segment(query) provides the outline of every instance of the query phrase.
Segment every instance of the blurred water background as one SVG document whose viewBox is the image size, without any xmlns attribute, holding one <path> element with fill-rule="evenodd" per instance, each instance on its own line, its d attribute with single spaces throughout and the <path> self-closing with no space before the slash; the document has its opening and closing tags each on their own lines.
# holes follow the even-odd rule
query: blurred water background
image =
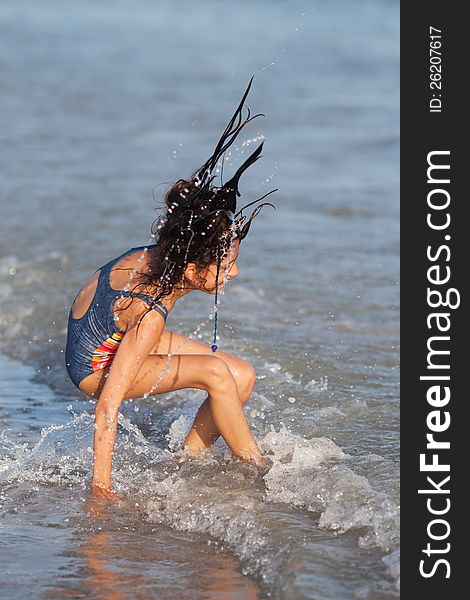
<svg viewBox="0 0 470 600">
<path fill-rule="evenodd" d="M 0 504 L 2 598 L 198 598 L 385 599 L 398 597 L 399 576 L 398 233 L 399 54 L 398 2 L 390 0 L 247 1 L 229 2 L 112 1 L 4 0 L 0 6 L 0 187 L 1 209 L 0 264 Z M 260 445 L 275 461 L 268 474 L 232 459 L 221 439 L 203 460 L 172 464 L 170 452 L 179 446 L 205 394 L 192 390 L 124 403 L 115 454 L 115 488 L 140 505 L 135 511 L 113 508 L 93 516 L 87 511 L 92 462 L 92 405 L 69 381 L 63 363 L 67 313 L 78 289 L 99 266 L 131 247 L 152 242 L 149 232 L 157 204 L 168 183 L 189 174 L 208 158 L 252 74 L 256 74 L 248 104 L 254 113 L 266 113 L 246 128 L 225 166 L 227 176 L 264 135 L 264 155 L 241 179 L 243 205 L 275 187 L 276 212 L 265 206 L 241 247 L 238 278 L 228 286 L 219 308 L 220 348 L 253 362 L 258 380 L 246 411 Z M 211 344 L 213 296 L 192 294 L 180 300 L 168 319 L 166 327 Z"/>
</svg>

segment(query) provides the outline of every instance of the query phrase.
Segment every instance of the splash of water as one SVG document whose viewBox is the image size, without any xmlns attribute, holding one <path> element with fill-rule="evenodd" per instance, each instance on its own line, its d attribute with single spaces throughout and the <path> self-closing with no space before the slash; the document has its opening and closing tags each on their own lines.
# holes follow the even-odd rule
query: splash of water
<svg viewBox="0 0 470 600">
<path fill-rule="evenodd" d="M 349 531 L 360 531 L 359 544 L 366 547 L 377 547 L 384 551 L 397 550 L 398 509 L 386 495 L 373 489 L 366 478 L 356 474 L 348 464 L 349 457 L 332 441 L 325 437 L 306 439 L 292 433 L 283 424 L 278 432 L 274 427 L 258 441 L 263 453 L 271 459 L 273 465 L 266 471 L 236 458 L 220 440 L 195 459 L 170 450 L 178 447 L 188 425 L 184 416 L 174 420 L 169 427 L 168 448 L 159 448 L 147 440 L 136 425 L 131 424 L 123 415 L 119 415 L 119 425 L 113 464 L 113 477 L 117 491 L 130 498 L 147 521 L 162 523 L 179 530 L 209 534 L 217 547 L 226 547 L 240 559 L 244 572 L 259 576 L 268 585 L 272 584 L 283 560 L 276 532 L 263 516 L 272 503 L 282 503 L 288 507 L 303 508 L 312 514 L 312 526 L 340 534 Z M 84 490 L 91 479 L 93 456 L 93 417 L 86 412 L 74 416 L 63 425 L 53 425 L 44 429 L 38 442 L 31 448 L 0 435 L 0 485 L 4 488 L 26 482 L 36 485 L 63 485 Z M 390 555 L 385 562 L 394 578 L 398 578 L 396 560 Z"/>
</svg>

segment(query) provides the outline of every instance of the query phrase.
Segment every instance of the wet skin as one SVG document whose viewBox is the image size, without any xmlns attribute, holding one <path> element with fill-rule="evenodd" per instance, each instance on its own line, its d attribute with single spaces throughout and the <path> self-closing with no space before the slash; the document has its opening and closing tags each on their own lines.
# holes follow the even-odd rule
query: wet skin
<svg viewBox="0 0 470 600">
<path fill-rule="evenodd" d="M 256 381 L 256 373 L 248 362 L 219 350 L 214 354 L 209 346 L 165 329 L 165 320 L 153 310 L 141 321 L 138 337 L 136 333 L 136 324 L 148 307 L 142 300 L 136 299 L 125 308 L 116 299 L 115 310 L 122 308 L 119 314 L 119 327 L 126 332 L 111 365 L 101 371 L 93 373 L 81 382 L 80 389 L 86 394 L 98 400 L 95 413 L 95 463 L 93 489 L 98 495 L 111 488 L 111 463 L 115 437 L 117 413 L 123 399 L 155 395 L 188 388 L 204 389 L 209 395 L 198 410 L 193 424 L 182 447 L 185 453 L 196 454 L 211 445 L 221 434 L 234 453 L 241 458 L 261 464 L 265 462 L 253 437 L 242 408 L 250 396 Z M 170 312 L 180 297 L 197 290 L 210 294 L 216 294 L 217 263 L 212 264 L 202 272 L 190 262 L 184 272 L 183 280 L 176 285 L 171 296 L 161 299 Z M 110 285 L 116 289 L 124 289 L 129 282 L 133 269 L 145 270 L 145 252 L 142 260 L 142 251 L 137 251 L 115 264 L 110 275 Z M 218 292 L 222 291 L 225 284 L 239 274 L 237 263 L 240 242 L 234 241 L 232 253 L 223 258 L 220 266 Z M 99 273 L 82 288 L 73 306 L 73 316 L 79 318 L 91 304 Z"/>
</svg>

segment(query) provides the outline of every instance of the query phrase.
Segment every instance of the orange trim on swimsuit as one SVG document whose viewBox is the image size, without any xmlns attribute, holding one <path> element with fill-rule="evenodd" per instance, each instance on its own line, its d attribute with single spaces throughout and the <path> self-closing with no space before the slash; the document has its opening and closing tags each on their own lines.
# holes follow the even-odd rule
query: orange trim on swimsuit
<svg viewBox="0 0 470 600">
<path fill-rule="evenodd" d="M 120 343 L 125 332 L 115 332 L 113 335 L 109 337 L 101 344 L 95 350 L 92 357 L 92 368 L 94 372 L 105 368 L 111 364 L 118 349 Z"/>
</svg>

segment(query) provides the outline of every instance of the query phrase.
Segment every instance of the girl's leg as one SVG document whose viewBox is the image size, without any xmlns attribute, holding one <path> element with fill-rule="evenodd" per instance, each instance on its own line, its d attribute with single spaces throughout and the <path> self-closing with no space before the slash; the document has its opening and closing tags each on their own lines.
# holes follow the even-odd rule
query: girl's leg
<svg viewBox="0 0 470 600">
<path fill-rule="evenodd" d="M 253 367 L 247 362 L 228 353 L 218 351 L 216 358 L 208 345 L 191 339 L 177 333 L 165 330 L 149 357 L 163 365 L 168 359 L 166 354 L 174 354 L 169 364 L 176 359 L 178 355 L 202 355 L 224 361 L 236 382 L 239 400 L 242 405 L 249 399 L 256 381 L 256 373 Z M 191 428 L 183 444 L 183 448 L 196 452 L 209 446 L 214 443 L 221 433 L 212 415 L 210 393 L 207 398 L 199 408 Z M 138 382 L 145 368 L 145 364 L 134 383 L 133 387 L 127 397 L 136 397 L 149 393 L 157 394 L 172 390 L 168 385 L 168 377 L 170 372 L 167 372 L 155 391 L 150 391 L 153 385 L 159 378 L 155 374 L 156 367 L 151 369 L 150 381 L 145 381 Z M 101 372 L 91 375 L 83 381 L 80 387 L 83 392 L 93 398 L 98 398 L 104 385 L 109 366 Z M 187 384 L 174 389 L 199 386 Z M 161 370 L 165 371 L 165 365 Z"/>
<path fill-rule="evenodd" d="M 198 410 L 191 428 L 183 444 L 183 448 L 196 452 L 213 444 L 219 438 L 220 433 L 214 421 L 210 407 L 209 395 Z M 253 367 L 247 362 L 230 354 L 217 350 L 217 357 L 223 360 L 229 368 L 236 382 L 241 404 L 245 404 L 250 397 L 256 381 L 256 373 Z M 164 331 L 158 343 L 151 352 L 158 354 L 168 353 L 187 354 L 204 354 L 210 356 L 214 356 L 209 345 L 196 341 L 174 332 Z"/>
<path fill-rule="evenodd" d="M 210 406 L 210 393 L 206 400 L 202 403 L 197 412 L 191 428 L 183 444 L 183 448 L 195 452 L 208 447 L 216 441 L 220 434 L 220 432 L 213 418 Z M 242 405 L 250 398 L 251 391 L 242 398 L 239 396 L 240 402 Z"/>
<path fill-rule="evenodd" d="M 236 382 L 226 363 L 217 357 L 204 355 L 175 355 L 171 357 L 151 354 L 144 362 L 125 398 L 143 397 L 145 394 L 154 395 L 187 388 L 205 389 L 208 393 L 207 401 L 211 418 L 203 420 L 202 438 L 197 432 L 203 444 L 210 435 L 210 425 L 222 436 L 233 453 L 243 459 L 262 462 L 262 457 L 245 416 L 240 399 Z M 202 446 L 196 444 L 189 446 L 192 450 L 198 450 Z M 199 427 L 199 420 L 196 416 L 196 427 Z"/>
</svg>

